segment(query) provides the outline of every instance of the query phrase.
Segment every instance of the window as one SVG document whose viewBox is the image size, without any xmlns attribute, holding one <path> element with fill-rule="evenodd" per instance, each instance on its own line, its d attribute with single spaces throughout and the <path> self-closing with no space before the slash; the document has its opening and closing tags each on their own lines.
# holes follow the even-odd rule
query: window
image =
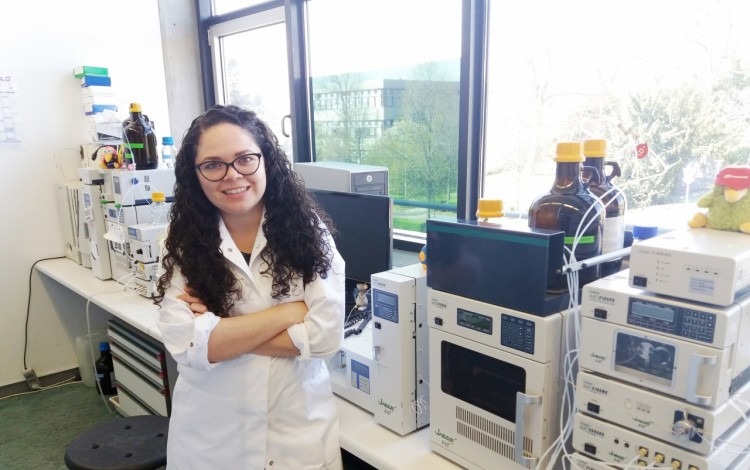
<svg viewBox="0 0 750 470">
<path fill-rule="evenodd" d="M 213 25 L 209 29 L 212 46 L 216 104 L 232 104 L 252 109 L 267 122 L 278 138 L 288 155 L 292 156 L 291 134 L 283 126 L 282 121 L 289 112 L 290 102 L 288 80 L 286 35 L 283 8 L 274 8 Z"/>
<path fill-rule="evenodd" d="M 750 31 L 742 24 L 750 5 L 741 0 L 634 1 L 506 2 L 483 0 L 288 0 L 292 6 L 304 6 L 305 22 L 292 21 L 291 30 L 304 38 L 306 76 L 295 77 L 295 95 L 305 85 L 304 99 L 309 101 L 309 134 L 302 144 L 315 160 L 341 160 L 389 167 L 396 229 L 423 231 L 424 220 L 445 210 L 465 209 L 476 194 L 457 194 L 458 181 L 469 193 L 481 188 L 482 196 L 504 199 L 507 214 L 525 215 L 533 199 L 548 190 L 552 182 L 554 147 L 560 141 L 602 138 L 609 140 L 609 161 L 620 165 L 623 175 L 614 179 L 628 198 L 626 217 L 652 206 L 677 205 L 669 212 L 680 226 L 692 213 L 696 199 L 710 188 L 716 171 L 727 164 L 748 163 L 750 144 Z M 481 59 L 462 57 L 462 37 L 471 39 L 477 50 L 484 49 L 484 27 L 461 33 L 461 25 L 483 25 L 487 20 L 486 63 Z M 245 60 L 254 55 L 238 46 L 238 55 Z M 457 122 L 464 112 L 472 122 Z M 468 174 L 458 173 L 469 160 Z M 358 100 L 348 97 L 354 92 L 362 92 Z M 470 9 L 473 18 L 461 18 Z M 471 84 L 460 83 L 468 74 Z M 481 152 L 482 164 L 473 159 Z M 638 159 L 638 150 L 649 149 Z"/>
<path fill-rule="evenodd" d="M 316 0 L 307 3 L 309 31 L 308 41 L 311 84 L 314 159 L 320 161 L 337 161 L 384 166 L 389 169 L 389 191 L 394 200 L 394 229 L 424 232 L 426 219 L 438 213 L 455 213 L 457 190 L 459 79 L 461 47 L 461 0 Z M 362 11 L 366 20 L 347 22 L 341 18 L 363 18 Z M 330 98 L 334 105 L 317 104 Z M 337 128 L 340 132 L 328 132 L 330 127 Z"/>
<path fill-rule="evenodd" d="M 598 1 L 578 0 L 566 2 L 490 2 L 484 196 L 503 199 L 506 209 L 525 215 L 533 199 L 550 188 L 554 177 L 555 142 L 596 138 L 608 140 L 609 160 L 620 165 L 623 175 L 612 181 L 620 187 L 628 199 L 627 217 L 649 206 L 676 205 L 663 215 L 673 214 L 674 219 L 660 222 L 682 228 L 695 210 L 695 199 L 711 189 L 715 173 L 726 164 L 748 163 L 750 148 L 750 32 L 746 26 L 750 5 L 743 1 Z"/>
<path fill-rule="evenodd" d="M 221 15 L 264 3 L 267 0 L 212 0 L 213 5 L 212 8 L 213 15 Z"/>
</svg>

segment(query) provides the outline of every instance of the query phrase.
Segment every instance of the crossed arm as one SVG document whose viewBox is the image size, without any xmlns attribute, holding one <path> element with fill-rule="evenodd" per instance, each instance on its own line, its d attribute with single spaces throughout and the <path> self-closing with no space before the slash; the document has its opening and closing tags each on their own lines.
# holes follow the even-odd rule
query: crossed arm
<svg viewBox="0 0 750 470">
<path fill-rule="evenodd" d="M 286 330 L 292 325 L 303 322 L 308 310 L 304 302 L 298 301 L 281 304 L 249 315 L 242 315 L 220 319 L 210 336 L 208 343 L 208 358 L 210 362 L 215 363 L 234 358 L 247 353 L 269 356 L 283 356 L 290 357 L 299 355 L 300 351 L 294 346 L 289 335 Z M 186 303 L 196 317 L 208 312 L 207 308 L 198 297 L 185 293 L 176 297 Z"/>
</svg>

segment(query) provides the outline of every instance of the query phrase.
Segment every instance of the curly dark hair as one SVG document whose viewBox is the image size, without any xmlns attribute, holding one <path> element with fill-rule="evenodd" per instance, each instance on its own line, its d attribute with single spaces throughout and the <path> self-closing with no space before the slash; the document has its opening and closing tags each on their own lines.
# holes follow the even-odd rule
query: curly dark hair
<svg viewBox="0 0 750 470">
<path fill-rule="evenodd" d="M 326 228 L 320 225 L 320 219 L 333 231 L 331 221 L 305 190 L 303 182 L 292 169 L 292 165 L 273 132 L 254 112 L 235 106 L 216 105 L 195 119 L 186 132 L 175 162 L 174 202 L 170 210 L 170 225 L 165 244 L 166 252 L 162 260 L 165 272 L 158 280 L 154 302 L 160 304 L 170 283 L 175 267 L 178 267 L 192 291 L 216 315 L 226 318 L 241 294 L 240 284 L 230 269 L 220 248 L 219 211 L 205 195 L 200 185 L 198 173 L 194 167 L 199 141 L 204 131 L 220 123 L 230 123 L 241 127 L 251 134 L 261 150 L 267 181 L 264 197 L 265 219 L 262 227 L 268 243 L 259 255 L 264 263 L 263 275 L 272 275 L 272 298 L 279 299 L 289 296 L 291 281 L 299 275 L 305 286 L 319 276 L 325 278 L 332 262 L 332 251 L 327 241 Z"/>
</svg>

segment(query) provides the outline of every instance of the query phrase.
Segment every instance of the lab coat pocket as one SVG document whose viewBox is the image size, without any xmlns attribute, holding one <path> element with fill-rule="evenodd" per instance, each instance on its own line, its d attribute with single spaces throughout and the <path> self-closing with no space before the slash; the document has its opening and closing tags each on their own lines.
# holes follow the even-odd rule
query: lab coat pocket
<svg viewBox="0 0 750 470">
<path fill-rule="evenodd" d="M 308 373 L 304 381 L 309 417 L 315 420 L 319 419 L 322 425 L 318 435 L 322 438 L 323 450 L 327 469 L 340 469 L 342 465 L 338 435 L 338 423 L 337 410 L 334 400 L 327 368 L 323 360 L 313 360 L 308 369 Z"/>
<path fill-rule="evenodd" d="M 235 397 L 229 398 L 224 395 L 208 393 L 200 388 L 188 383 L 183 383 L 176 389 L 170 420 L 169 451 L 168 458 L 172 468 L 230 468 L 223 465 L 233 462 L 247 462 L 251 455 L 264 448 L 257 441 L 248 446 L 247 437 L 256 434 L 264 421 L 258 409 L 250 406 L 246 402 L 238 401 Z M 216 443 L 221 443 L 222 452 L 216 453 Z M 263 460 L 261 453 L 253 458 Z"/>
<path fill-rule="evenodd" d="M 303 380 L 303 385 L 307 404 L 308 414 L 315 410 L 319 410 L 322 404 L 326 404 L 330 402 L 331 405 L 335 406 L 332 400 L 332 390 L 330 382 L 330 375 L 323 359 L 313 359 L 304 367 Z M 304 366 L 304 363 L 299 364 Z"/>
</svg>

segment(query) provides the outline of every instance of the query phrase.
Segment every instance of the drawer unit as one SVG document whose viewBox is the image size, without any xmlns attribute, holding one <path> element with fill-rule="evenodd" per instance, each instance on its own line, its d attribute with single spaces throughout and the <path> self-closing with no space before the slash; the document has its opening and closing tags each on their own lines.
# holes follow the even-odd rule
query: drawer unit
<svg viewBox="0 0 750 470">
<path fill-rule="evenodd" d="M 120 387 L 118 390 L 117 400 L 118 398 L 118 411 L 125 416 L 137 416 L 154 414 L 152 411 L 144 407 L 139 400 L 136 399 L 128 392 L 124 388 Z"/>
<path fill-rule="evenodd" d="M 169 416 L 171 409 L 171 390 L 176 378 L 176 367 L 161 343 L 135 329 L 118 319 L 111 319 L 109 323 L 108 335 L 113 358 L 115 375 L 121 407 L 124 413 L 132 415 L 151 414 Z"/>
</svg>

